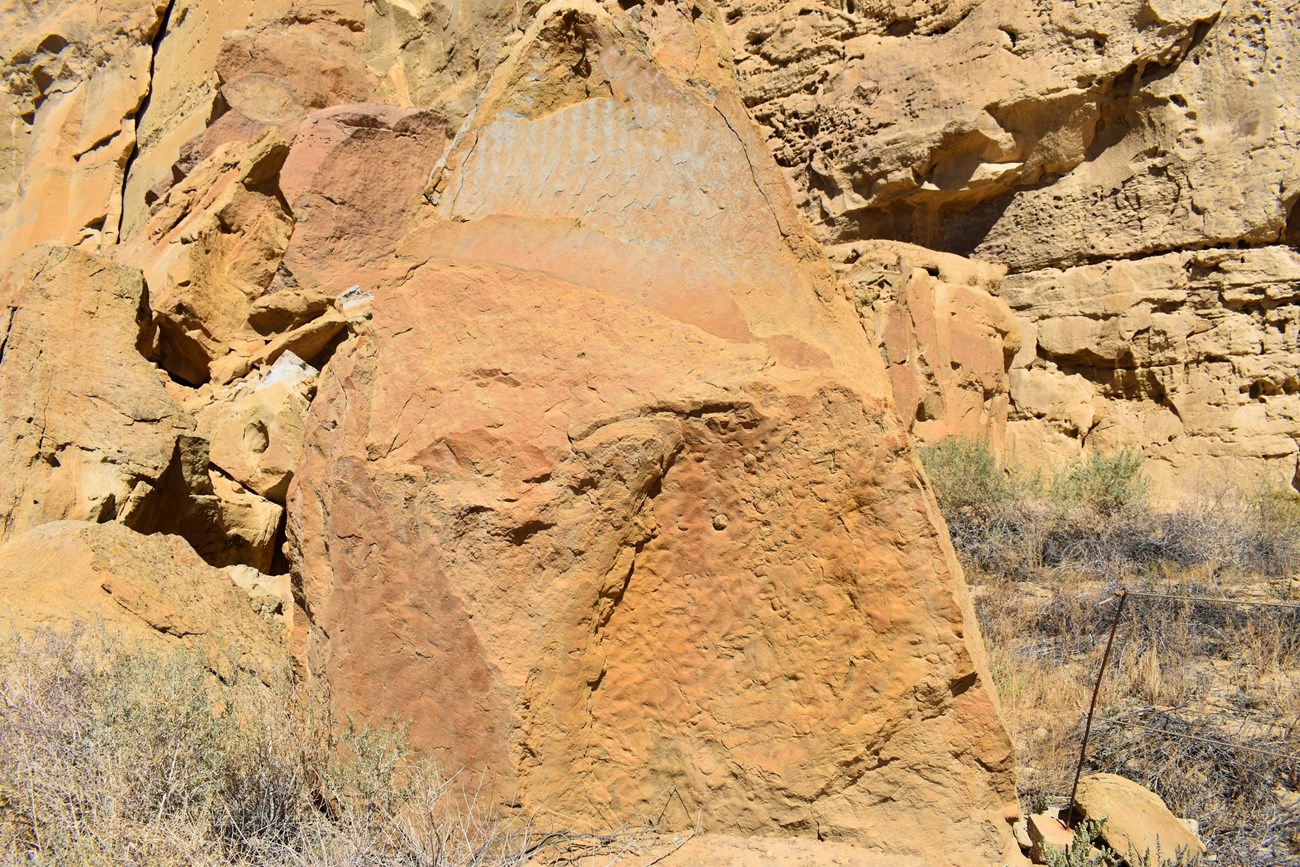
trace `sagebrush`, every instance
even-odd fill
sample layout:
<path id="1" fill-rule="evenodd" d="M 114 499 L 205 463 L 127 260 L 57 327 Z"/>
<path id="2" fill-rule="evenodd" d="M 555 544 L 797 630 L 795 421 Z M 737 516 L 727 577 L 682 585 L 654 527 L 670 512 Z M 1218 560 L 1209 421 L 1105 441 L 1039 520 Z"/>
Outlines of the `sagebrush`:
<path id="1" fill-rule="evenodd" d="M 198 659 L 184 653 L 162 654 L 125 646 L 101 629 L 79 628 L 69 632 L 43 632 L 31 637 L 10 636 L 0 647 L 0 863 L 31 865 L 147 864 L 152 865 L 410 865 L 414 867 L 524 864 L 530 849 L 529 828 L 518 818 L 495 809 L 487 793 L 468 787 L 410 749 L 402 726 L 391 723 L 336 724 L 313 697 L 285 676 L 268 684 L 247 676 L 219 686 Z"/>
<path id="2" fill-rule="evenodd" d="M 1216 573 L 1225 571 L 1289 579 L 1300 570 L 1300 502 L 1295 493 L 1265 486 L 1253 491 L 1223 490 L 1173 509 L 1155 510 L 1147 501 L 1152 488 L 1136 451 L 1122 451 L 1108 455 L 1096 454 L 1051 476 L 1014 466 L 999 466 L 986 442 L 954 436 L 919 450 L 958 553 L 969 566 L 996 578 L 1022 580 L 1064 567 L 1107 578 L 1168 567 L 1182 569 L 1201 565 Z"/>
<path id="3" fill-rule="evenodd" d="M 1150 488 L 1135 453 L 1099 456 L 1051 476 L 999 464 L 980 440 L 955 440 L 922 449 L 922 457 L 973 589 L 994 679 L 1020 760 L 1020 779 L 1027 802 L 1037 813 L 1068 799 L 1090 694 L 1121 588 L 1157 594 L 1149 598 L 1131 594 L 1117 631 L 1114 653 L 1102 687 L 1086 770 L 1119 773 L 1157 792 L 1176 814 L 1196 819 L 1215 863 L 1237 867 L 1300 866 L 1300 607 L 1294 577 L 1300 569 L 1300 502 L 1290 490 L 1221 491 L 1164 511 L 1149 504 Z M 1261 604 L 1202 602 L 1228 596 Z M 1091 858 L 1082 847 L 1068 857 Z"/>

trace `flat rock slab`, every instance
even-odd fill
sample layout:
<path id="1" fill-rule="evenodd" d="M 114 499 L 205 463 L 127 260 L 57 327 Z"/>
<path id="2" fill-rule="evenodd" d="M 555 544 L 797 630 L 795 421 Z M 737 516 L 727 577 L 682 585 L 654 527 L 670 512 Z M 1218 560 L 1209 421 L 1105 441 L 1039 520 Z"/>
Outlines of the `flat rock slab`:
<path id="1" fill-rule="evenodd" d="M 1077 806 L 1087 818 L 1104 820 L 1100 837 L 1133 866 L 1158 867 L 1163 862 L 1183 853 L 1198 855 L 1205 853 L 1205 846 L 1182 821 L 1171 813 L 1159 796 L 1134 782 L 1114 774 L 1099 774 L 1081 778 L 1076 798 Z"/>
<path id="2" fill-rule="evenodd" d="M 1074 833 L 1059 820 L 1054 812 L 1030 815 L 1027 820 L 1028 835 L 1031 842 L 1030 854 L 1035 863 L 1045 863 L 1048 848 L 1062 853 L 1073 843 Z"/>

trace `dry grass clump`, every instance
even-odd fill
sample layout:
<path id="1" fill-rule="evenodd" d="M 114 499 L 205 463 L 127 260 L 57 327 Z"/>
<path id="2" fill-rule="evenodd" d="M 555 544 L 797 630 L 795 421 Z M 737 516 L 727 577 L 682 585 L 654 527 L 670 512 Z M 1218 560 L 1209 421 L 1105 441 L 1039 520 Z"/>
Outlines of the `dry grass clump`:
<path id="1" fill-rule="evenodd" d="M 1230 598 L 1273 604 L 1226 604 L 1130 595 L 1102 689 L 1086 771 L 1118 772 L 1158 792 L 1176 814 L 1196 819 L 1211 856 L 1221 865 L 1300 865 L 1300 610 L 1295 578 L 1300 568 L 1300 502 L 1288 492 L 1268 491 L 1224 495 L 1170 512 L 1151 509 L 1140 463 L 1131 453 L 1097 458 L 1052 478 L 998 466 L 981 442 L 950 440 L 922 451 L 934 488 L 973 587 L 992 671 L 1021 763 L 1021 788 L 1032 806 L 1061 805 L 1068 799 L 1089 699 L 1121 587 L 1163 596 Z"/>
<path id="2" fill-rule="evenodd" d="M 488 799 L 450 779 L 408 747 L 403 728 L 392 725 L 349 725 L 339 729 L 307 694 L 286 679 L 269 687 L 249 677 L 217 687 L 198 659 L 179 653 L 167 656 L 120 647 L 103 630 L 81 630 L 10 638 L 0 649 L 0 864 L 47 865 L 147 864 L 152 865 L 411 865 L 415 867 L 524 864 L 531 848 L 527 826 L 488 807 Z"/>
<path id="3" fill-rule="evenodd" d="M 1191 712 L 1188 708 L 1165 712 L 1147 708 L 1132 714 L 1141 727 L 1120 724 L 1105 728 L 1092 761 L 1150 788 L 1191 817 L 1197 817 L 1211 850 L 1228 854 L 1219 863 L 1262 865 L 1300 864 L 1300 812 L 1295 803 L 1278 800 L 1278 759 L 1270 748 L 1294 751 L 1295 743 L 1285 731 L 1261 732 L 1259 737 L 1244 735 L 1240 722 L 1226 716 Z"/>
<path id="4" fill-rule="evenodd" d="M 1169 511 L 1152 510 L 1147 501 L 1150 488 L 1137 453 L 1123 451 L 1111 456 L 1093 455 L 1083 463 L 1050 477 L 1015 467 L 1000 467 L 983 441 L 954 437 L 921 449 L 921 455 L 957 550 L 968 566 L 999 579 L 1030 580 L 1048 570 L 1065 569 L 1103 578 L 1158 569 L 1204 567 L 1211 571 L 1288 578 L 1300 570 L 1300 500 L 1288 491 L 1221 492 L 1216 496 Z"/>
<path id="5" fill-rule="evenodd" d="M 1159 793 L 1176 814 L 1197 820 L 1210 853 L 1223 865 L 1300 865 L 1300 609 L 1263 607 L 1258 610 L 1132 597 L 1120 622 L 1110 666 L 1104 679 L 1085 773 L 1103 771 L 1122 774 Z M 1028 581 L 978 585 L 974 588 L 993 675 L 1021 764 L 1020 781 L 1029 806 L 1064 805 L 1070 791 L 1088 704 L 1116 603 L 1112 588 L 1073 575 L 1048 588 Z M 1222 585 L 1184 585 L 1177 589 L 1196 595 L 1221 594 Z"/>

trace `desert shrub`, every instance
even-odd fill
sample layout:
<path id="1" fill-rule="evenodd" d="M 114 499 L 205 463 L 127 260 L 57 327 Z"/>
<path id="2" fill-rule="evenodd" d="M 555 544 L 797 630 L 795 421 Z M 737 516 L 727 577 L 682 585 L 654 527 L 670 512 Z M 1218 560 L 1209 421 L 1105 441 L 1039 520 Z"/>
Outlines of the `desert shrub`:
<path id="1" fill-rule="evenodd" d="M 1109 516 L 1124 510 L 1143 506 L 1151 485 L 1141 470 L 1142 458 L 1138 452 L 1126 449 L 1111 455 L 1094 454 L 1078 465 L 1058 474 L 1053 479 L 1049 490 L 1052 498 L 1064 511 L 1089 510 L 1103 516 Z"/>
<path id="2" fill-rule="evenodd" d="M 1245 530 L 1242 534 L 1243 566 L 1268 575 L 1293 575 L 1300 570 L 1300 500 L 1294 491 L 1275 488 L 1265 488 L 1247 499 L 1245 511 Z"/>
<path id="3" fill-rule="evenodd" d="M 1240 722 L 1181 711 L 1146 710 L 1137 716 L 1144 728 L 1116 724 L 1101 729 L 1092 763 L 1132 779 L 1158 793 L 1176 815 L 1198 817 L 1201 838 L 1220 864 L 1256 867 L 1276 867 L 1300 863 L 1300 812 L 1294 808 L 1295 759 L 1288 763 L 1277 756 L 1295 748 L 1284 741 L 1275 743 L 1267 734 L 1243 735 Z"/>
<path id="4" fill-rule="evenodd" d="M 934 490 L 936 498 L 946 513 L 967 510 L 990 511 L 1004 505 L 1016 497 L 1016 487 L 998 464 L 985 440 L 962 437 L 947 437 L 936 443 L 920 447 L 920 455 Z"/>
<path id="5" fill-rule="evenodd" d="M 1043 480 L 1039 475 L 1000 467 L 984 440 L 960 437 L 950 437 L 920 448 L 920 455 L 957 551 L 966 561 L 995 574 L 1023 577 L 1042 567 L 1043 534 L 1049 529 L 1051 508 L 1044 496 Z"/>
<path id="6" fill-rule="evenodd" d="M 1300 608 L 1290 605 L 1300 564 L 1300 501 L 1292 490 L 1209 490 L 1201 499 L 1162 511 L 1147 504 L 1149 488 L 1134 453 L 1097 457 L 1035 484 L 1017 483 L 1027 475 L 1013 467 L 999 469 L 1001 480 L 980 485 L 998 496 L 962 497 L 957 508 L 947 486 L 936 481 L 935 492 L 959 554 L 976 586 L 976 609 L 989 650 L 990 666 L 1022 765 L 1021 781 L 1039 802 L 1067 797 L 1092 689 L 1114 615 L 1117 589 L 1132 590 L 1102 686 L 1088 769 L 1122 774 L 1160 793 L 1176 814 L 1196 818 L 1212 858 L 1226 867 L 1300 865 L 1300 718 Z M 944 451 L 946 476 L 960 476 L 961 461 L 973 462 L 976 477 L 988 479 L 992 456 L 969 443 Z M 1235 605 L 1224 597 L 1268 603 Z M 936 450 L 922 450 L 927 469 Z"/>
<path id="7" fill-rule="evenodd" d="M 1149 507 L 1150 482 L 1143 473 L 1141 458 L 1134 450 L 1094 456 L 1047 479 L 1016 467 L 1000 467 L 984 441 L 953 437 L 919 450 L 958 554 L 975 574 L 1019 581 L 1053 571 L 1070 570 L 1110 581 L 1171 566 L 1182 570 L 1201 565 L 1214 572 L 1231 572 L 1270 576 L 1289 576 L 1300 570 L 1300 500 L 1293 491 L 1229 492 L 1163 512 Z"/>
<path id="8" fill-rule="evenodd" d="M 1107 850 L 1102 849 L 1099 841 L 1102 823 L 1092 820 L 1084 820 L 1075 827 L 1073 842 L 1063 850 L 1052 846 L 1045 847 L 1044 860 L 1048 867 L 1115 867 L 1120 860 Z"/>
<path id="9" fill-rule="evenodd" d="M 0 646 L 0 864 L 301 865 L 504 865 L 525 863 L 528 846 L 526 827 L 491 809 L 490 799 L 448 777 L 410 748 L 402 725 L 372 723 L 335 724 L 314 697 L 282 676 L 268 685 L 248 676 L 219 686 L 196 657 L 179 652 L 168 655 L 125 647 L 103 630 L 79 628 L 68 633 L 43 632 L 29 638 L 12 636 Z"/>

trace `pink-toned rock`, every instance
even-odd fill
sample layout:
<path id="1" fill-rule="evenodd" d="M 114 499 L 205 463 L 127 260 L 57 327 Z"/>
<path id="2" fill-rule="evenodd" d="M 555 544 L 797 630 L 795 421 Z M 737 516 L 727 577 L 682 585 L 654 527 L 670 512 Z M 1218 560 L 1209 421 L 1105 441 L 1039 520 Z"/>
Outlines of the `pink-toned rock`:
<path id="1" fill-rule="evenodd" d="M 1008 370 L 1021 345 L 1020 327 L 1006 302 L 995 294 L 1004 269 L 895 242 L 855 242 L 831 250 L 844 280 L 854 291 L 867 333 L 874 336 L 885 359 L 898 412 L 920 442 L 933 442 L 953 435 L 976 436 L 989 443 L 994 452 L 1001 455 L 1010 404 Z"/>
<path id="2" fill-rule="evenodd" d="M 1030 854 L 1035 863 L 1048 863 L 1048 858 L 1052 855 L 1059 857 L 1065 854 L 1074 844 L 1074 832 L 1062 822 L 1055 812 L 1028 815 L 1027 822 L 1028 835 L 1031 842 Z"/>
<path id="3" fill-rule="evenodd" d="M 379 264 L 392 257 L 410 212 L 415 208 L 429 176 L 445 147 L 445 121 L 435 113 L 382 105 L 364 104 L 336 106 L 313 114 L 302 123 L 279 178 L 279 186 L 292 209 L 296 222 L 294 236 L 283 263 L 299 283 L 333 297 L 357 283 L 366 283 Z"/>
<path id="4" fill-rule="evenodd" d="M 264 25 L 250 30 L 231 32 L 224 37 L 216 66 L 221 82 L 220 92 L 225 104 L 248 119 L 271 125 L 295 123 L 312 111 L 339 104 L 365 102 L 374 96 L 377 82 L 374 74 L 358 61 L 362 55 L 362 37 L 357 30 L 332 21 L 316 19 L 290 27 Z"/>
<path id="5" fill-rule="evenodd" d="M 361 1 L 226 0 L 216 5 L 200 0 L 174 0 L 163 31 L 156 39 L 151 97 L 140 121 L 140 143 L 124 188 L 123 238 L 134 238 L 147 222 L 151 206 L 222 143 L 250 141 L 266 128 L 275 127 L 291 139 L 300 120 L 311 111 L 334 103 L 374 99 L 378 78 L 366 68 Z"/>
<path id="6" fill-rule="evenodd" d="M 160 32 L 155 35 L 148 104 L 143 106 L 137 121 L 137 147 L 122 188 L 122 240 L 133 239 L 148 218 L 150 206 L 197 163 L 181 153 L 187 143 L 204 136 L 206 128 L 221 111 L 218 102 L 220 81 L 215 71 L 225 32 L 283 18 L 297 2 L 293 0 L 223 0 L 218 5 L 202 0 L 173 0 Z"/>

